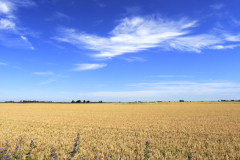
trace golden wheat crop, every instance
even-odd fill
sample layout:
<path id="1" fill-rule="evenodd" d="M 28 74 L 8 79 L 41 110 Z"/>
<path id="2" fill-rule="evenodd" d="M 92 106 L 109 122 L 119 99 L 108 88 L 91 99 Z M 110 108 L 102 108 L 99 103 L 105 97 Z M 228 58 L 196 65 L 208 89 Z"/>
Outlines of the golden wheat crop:
<path id="1" fill-rule="evenodd" d="M 73 146 L 73 141 L 78 130 L 80 132 L 81 140 L 80 149 L 81 153 L 77 153 L 74 159 L 82 157 L 86 157 L 93 160 L 96 155 L 101 159 L 105 159 L 110 152 L 117 157 L 121 154 L 133 160 L 136 154 L 139 158 L 143 156 L 145 145 L 145 140 L 150 141 L 151 151 L 150 155 L 152 159 L 187 159 L 190 154 L 193 159 L 240 159 L 240 103 L 236 102 L 185 102 L 183 103 L 144 103 L 128 104 L 124 103 L 114 104 L 36 104 L 13 103 L 11 104 L 0 103 L 0 149 L 7 139 L 10 146 L 10 152 L 14 150 L 16 143 L 20 143 L 22 147 L 28 149 L 30 143 L 30 139 L 33 139 L 37 148 L 33 150 L 33 154 L 37 154 L 40 159 L 50 159 L 50 150 L 53 145 L 56 148 L 59 159 L 65 158 L 66 152 L 70 152 Z"/>

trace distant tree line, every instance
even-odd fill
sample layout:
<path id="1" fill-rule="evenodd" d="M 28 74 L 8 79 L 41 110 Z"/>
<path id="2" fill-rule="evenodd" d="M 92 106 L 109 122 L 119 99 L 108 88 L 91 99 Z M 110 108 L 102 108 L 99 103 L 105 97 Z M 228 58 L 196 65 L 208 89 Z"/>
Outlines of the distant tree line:
<path id="1" fill-rule="evenodd" d="M 19 102 L 9 101 L 5 101 L 5 103 L 54 103 L 51 101 L 44 101 L 30 100 L 22 100 Z"/>
<path id="2" fill-rule="evenodd" d="M 79 100 L 75 101 L 73 99 L 71 103 L 104 103 L 102 101 L 96 102 L 92 102 L 88 100 L 87 101 L 83 100 L 84 101 Z"/>
<path id="3" fill-rule="evenodd" d="M 68 102 L 59 102 L 45 101 L 29 100 L 21 100 L 20 102 L 10 101 L 5 101 L 5 103 L 70 103 Z M 78 100 L 76 101 L 72 100 L 71 103 L 122 103 L 121 101 L 117 102 L 103 102 L 102 100 L 97 102 L 92 102 L 88 100 L 86 101 L 87 100 L 80 101 L 82 100 Z M 151 103 L 164 102 L 162 101 L 155 101 L 149 102 L 145 101 L 147 102 L 141 101 L 136 101 L 134 102 L 124 102 L 127 103 Z M 221 98 L 221 102 L 235 102 L 240 101 L 240 100 L 222 100 Z M 196 102 L 214 102 L 216 101 L 194 101 Z M 179 102 L 190 102 L 192 101 L 189 101 L 179 100 Z M 169 101 L 163 101 L 166 102 L 171 102 Z M 219 99 L 218 102 L 220 101 Z M 192 103 L 193 102 L 194 102 L 193 100 Z M 2 103 L 1 101 L 0 103 Z"/>
<path id="4" fill-rule="evenodd" d="M 23 100 L 19 102 L 22 103 L 52 103 L 52 101 L 44 101 L 30 100 Z"/>
<path id="5" fill-rule="evenodd" d="M 234 101 L 240 101 L 240 100 L 221 100 L 221 102 L 225 102 Z"/>

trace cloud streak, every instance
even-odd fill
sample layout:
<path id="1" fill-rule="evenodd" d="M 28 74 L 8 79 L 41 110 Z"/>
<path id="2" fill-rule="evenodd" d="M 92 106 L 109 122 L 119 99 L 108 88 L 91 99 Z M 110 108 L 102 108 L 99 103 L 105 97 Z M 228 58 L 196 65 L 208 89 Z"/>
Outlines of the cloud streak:
<path id="1" fill-rule="evenodd" d="M 217 10 L 223 9 L 222 8 L 226 5 L 219 3 L 221 4 L 218 4 L 210 5 L 211 8 Z"/>
<path id="2" fill-rule="evenodd" d="M 19 7 L 27 7 L 36 6 L 36 3 L 29 0 L 14 0 L 10 1 L 4 0 L 0 0 L 0 24 L 1 38 L 0 37 L 1 44 L 2 44 L 9 47 L 20 47 L 18 46 L 24 47 L 28 46 L 27 47 L 33 50 L 34 48 L 31 44 L 23 34 L 20 30 L 23 30 L 20 28 L 18 28 L 16 24 L 17 20 L 16 16 L 15 15 Z M 13 38 L 12 39 L 13 35 L 17 35 L 17 37 Z M 22 44 L 23 42 L 24 41 L 25 44 Z M 24 40 L 22 41 L 20 39 Z"/>
<path id="3" fill-rule="evenodd" d="M 236 45 L 228 45 L 224 46 L 222 45 L 218 45 L 210 47 L 212 49 L 217 49 L 215 50 L 224 49 L 234 49 L 236 47 L 240 46 L 240 44 Z"/>
<path id="4" fill-rule="evenodd" d="M 238 45 L 233 45 L 226 47 L 217 47 L 215 46 L 223 45 L 228 41 L 239 41 L 239 37 L 231 37 L 231 35 L 224 36 L 217 34 L 193 34 L 193 29 L 199 26 L 198 20 L 187 20 L 185 17 L 180 20 L 174 20 L 164 19 L 157 17 L 149 16 L 147 17 L 138 17 L 126 18 L 122 19 L 118 25 L 110 32 L 108 37 L 100 37 L 96 35 L 89 34 L 77 31 L 78 30 L 67 28 L 58 28 L 59 35 L 52 38 L 54 39 L 63 42 L 69 43 L 78 47 L 82 49 L 83 48 L 99 52 L 99 53 L 93 55 L 93 57 L 98 58 L 109 58 L 121 55 L 128 53 L 138 52 L 153 48 L 160 48 L 168 50 L 173 49 L 184 51 L 188 51 L 200 53 L 204 49 L 225 49 L 237 47 Z"/>
<path id="5" fill-rule="evenodd" d="M 20 37 L 29 45 L 30 49 L 34 50 L 34 48 L 31 43 L 30 43 L 26 37 L 22 36 Z"/>
<path id="6" fill-rule="evenodd" d="M 89 70 L 93 70 L 105 67 L 106 66 L 108 65 L 106 64 L 102 63 L 104 64 L 77 64 L 77 67 L 71 71 L 80 71 Z"/>
<path id="7" fill-rule="evenodd" d="M 16 28 L 15 27 L 15 23 L 14 23 L 11 21 L 7 19 L 1 19 L 0 22 L 0 31 L 2 29 L 3 30 L 7 30 Z"/>
<path id="8" fill-rule="evenodd" d="M 113 92 L 109 91 L 103 92 L 95 92 L 83 94 L 88 96 L 107 97 L 127 97 L 125 98 L 132 97 L 156 97 L 163 96 L 180 95 L 185 94 L 204 95 L 217 94 L 222 93 L 226 93 L 239 92 L 240 90 L 240 84 L 229 82 L 211 82 L 203 83 L 184 81 L 171 81 L 171 82 L 149 83 L 142 83 L 130 85 L 127 86 L 131 86 L 137 88 L 137 91 L 125 91 Z"/>
<path id="9" fill-rule="evenodd" d="M 71 18 L 65 14 L 64 14 L 60 12 L 55 12 L 52 16 L 52 17 L 44 19 L 48 21 L 49 21 L 57 19 L 60 20 L 65 20 L 70 21 Z"/>
<path id="10" fill-rule="evenodd" d="M 181 77 L 186 78 L 187 77 L 191 77 L 193 76 L 181 75 L 159 75 L 157 76 L 152 76 L 155 77 L 166 78 L 170 78 Z"/>
<path id="11" fill-rule="evenodd" d="M 147 61 L 142 58 L 138 57 L 131 57 L 129 58 L 125 58 L 123 59 L 129 62 L 132 62 L 137 61 L 142 62 Z"/>
<path id="12" fill-rule="evenodd" d="M 0 62 L 0 65 L 7 65 L 7 63 Z"/>
<path id="13" fill-rule="evenodd" d="M 40 83 L 41 85 L 48 84 L 57 80 L 54 79 L 50 79 L 46 81 Z"/>
<path id="14" fill-rule="evenodd" d="M 47 72 L 35 72 L 31 74 L 38 75 L 53 75 L 53 72 L 49 71 Z"/>

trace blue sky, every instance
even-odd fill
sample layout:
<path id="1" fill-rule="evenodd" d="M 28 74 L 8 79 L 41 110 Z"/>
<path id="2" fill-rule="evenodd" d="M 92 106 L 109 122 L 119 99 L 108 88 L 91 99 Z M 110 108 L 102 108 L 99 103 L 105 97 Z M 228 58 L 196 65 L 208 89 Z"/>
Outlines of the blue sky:
<path id="1" fill-rule="evenodd" d="M 240 99 L 240 13 L 240 1 L 236 0 L 227 1 L 215 0 L 169 0 L 165 1 L 160 0 L 25 0 L 0 0 L 0 101 L 41 100 L 62 101 L 81 100 L 100 101 L 177 101 L 181 99 L 192 101 L 206 101 L 226 99 Z"/>

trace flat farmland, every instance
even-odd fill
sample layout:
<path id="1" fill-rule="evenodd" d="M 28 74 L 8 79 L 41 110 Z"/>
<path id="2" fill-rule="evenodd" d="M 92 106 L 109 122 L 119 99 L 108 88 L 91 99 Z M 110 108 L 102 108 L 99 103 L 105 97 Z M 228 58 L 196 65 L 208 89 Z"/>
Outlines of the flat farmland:
<path id="1" fill-rule="evenodd" d="M 150 157 L 153 159 L 186 159 L 190 156 L 194 159 L 240 159 L 240 102 L 185 102 L 181 103 L 121 103 L 117 104 L 113 103 L 91 104 L 64 104 L 24 103 L 0 103 L 0 149 L 8 139 L 11 153 L 15 148 L 17 142 L 24 148 L 28 150 L 31 138 L 37 147 L 33 150 L 33 154 L 37 154 L 40 159 L 50 159 L 51 147 L 54 146 L 60 159 L 66 158 L 66 153 L 72 150 L 77 131 L 79 131 L 81 142 L 79 146 L 81 153 L 77 153 L 74 159 L 85 157 L 92 160 L 96 155 L 101 159 L 106 158 L 110 153 L 117 157 L 120 155 L 133 159 L 137 154 L 142 160 L 145 147 L 145 140 L 150 141 Z"/>

